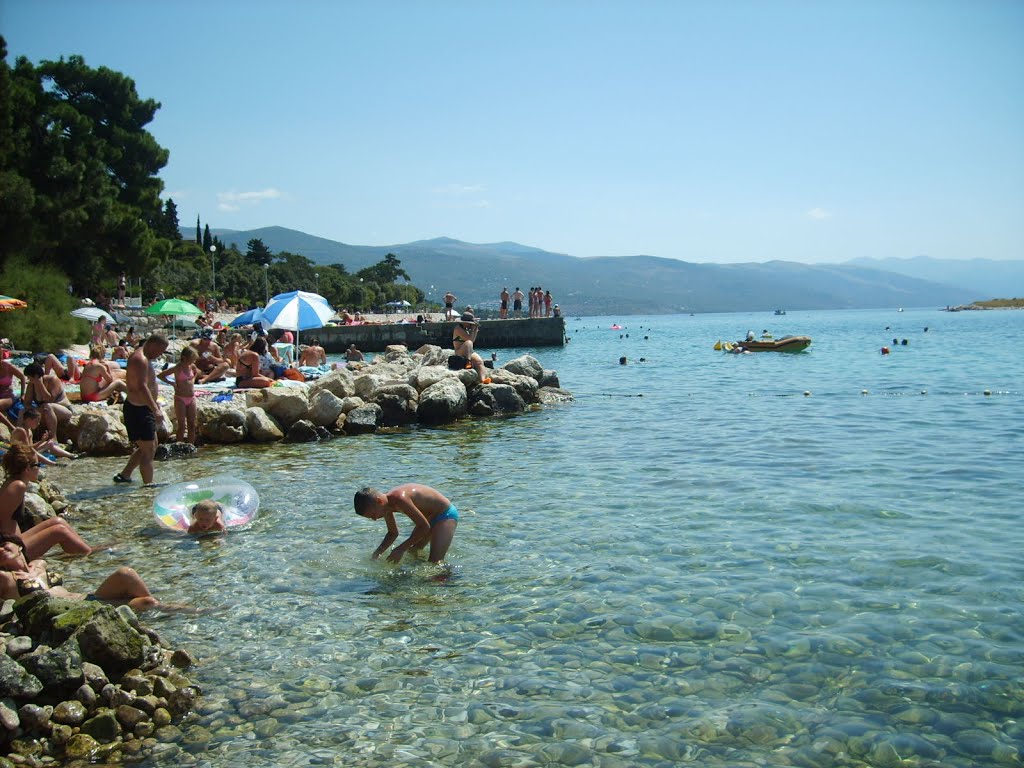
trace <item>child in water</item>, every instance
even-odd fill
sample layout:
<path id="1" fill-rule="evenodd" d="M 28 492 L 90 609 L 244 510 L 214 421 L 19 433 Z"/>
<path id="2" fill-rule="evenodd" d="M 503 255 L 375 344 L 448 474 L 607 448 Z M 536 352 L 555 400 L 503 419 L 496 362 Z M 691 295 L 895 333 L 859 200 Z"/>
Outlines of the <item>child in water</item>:
<path id="1" fill-rule="evenodd" d="M 198 358 L 198 354 L 193 346 L 184 346 L 179 354 L 179 360 L 177 364 L 156 375 L 162 382 L 174 385 L 174 408 L 177 427 L 176 442 L 187 442 L 197 445 L 197 408 L 194 383 L 200 373 L 195 363 Z"/>
<path id="2" fill-rule="evenodd" d="M 222 509 L 219 503 L 211 500 L 204 500 L 194 505 L 191 510 L 192 522 L 187 530 L 188 534 L 203 534 L 217 532 L 224 532 L 226 528 L 222 516 Z"/>
<path id="3" fill-rule="evenodd" d="M 354 500 L 355 513 L 372 520 L 386 520 L 387 534 L 372 555 L 376 560 L 398 538 L 399 532 L 394 513 L 401 512 L 410 518 L 414 525 L 414 529 L 407 539 L 391 551 L 387 558 L 389 562 L 398 563 L 409 549 L 420 550 L 430 540 L 429 562 L 442 563 L 454 535 L 459 517 L 457 508 L 436 489 L 421 484 L 407 483 L 383 492 L 371 487 L 365 487 L 355 493 Z"/>

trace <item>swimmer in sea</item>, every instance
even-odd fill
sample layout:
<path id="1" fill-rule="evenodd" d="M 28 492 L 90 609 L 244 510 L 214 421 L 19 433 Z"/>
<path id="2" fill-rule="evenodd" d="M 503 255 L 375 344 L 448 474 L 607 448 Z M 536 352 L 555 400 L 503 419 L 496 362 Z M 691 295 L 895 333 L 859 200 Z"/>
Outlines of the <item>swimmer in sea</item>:
<path id="1" fill-rule="evenodd" d="M 387 558 L 389 562 L 398 563 L 409 549 L 419 550 L 430 540 L 429 562 L 442 563 L 454 536 L 459 517 L 458 511 L 448 498 L 432 487 L 415 483 L 407 483 L 383 492 L 371 487 L 365 487 L 355 493 L 354 507 L 357 514 L 372 520 L 384 519 L 387 526 L 387 534 L 372 555 L 375 560 L 388 549 L 400 535 L 394 512 L 400 512 L 408 516 L 414 525 L 414 529 L 406 540 L 392 549 Z"/>

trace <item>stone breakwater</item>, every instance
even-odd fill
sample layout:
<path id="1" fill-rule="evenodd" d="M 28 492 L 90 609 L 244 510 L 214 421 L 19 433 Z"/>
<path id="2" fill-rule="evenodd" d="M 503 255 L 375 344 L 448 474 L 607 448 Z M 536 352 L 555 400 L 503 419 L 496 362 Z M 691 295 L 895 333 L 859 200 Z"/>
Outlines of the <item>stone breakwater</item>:
<path id="1" fill-rule="evenodd" d="M 194 662 L 188 652 L 169 650 L 155 632 L 142 626 L 127 605 L 116 608 L 101 603 L 55 598 L 40 590 L 17 600 L 6 600 L 0 608 L 0 749 L 0 765 L 52 765 L 73 762 L 115 762 L 134 760 L 158 753 L 181 739 L 178 723 L 191 710 L 199 691 L 182 672 Z"/>
<path id="2" fill-rule="evenodd" d="M 454 352 L 430 344 L 411 353 L 404 346 L 392 346 L 369 363 L 351 363 L 304 384 L 218 393 L 198 399 L 198 428 L 203 442 L 222 444 L 245 442 L 265 443 L 283 440 L 303 443 L 335 435 L 356 435 L 415 424 L 440 425 L 469 416 L 483 417 L 516 414 L 536 405 L 572 401 L 571 394 L 561 389 L 556 371 L 545 370 L 538 360 L 526 354 L 488 372 L 492 381 L 483 385 L 473 369 L 452 370 L 448 363 Z M 78 405 L 71 419 L 62 425 L 58 437 L 73 444 L 75 451 L 90 455 L 125 455 L 132 451 L 118 406 L 98 407 Z M 164 408 L 169 425 L 174 423 L 173 406 Z M 169 433 L 160 434 L 161 443 L 167 441 Z"/>

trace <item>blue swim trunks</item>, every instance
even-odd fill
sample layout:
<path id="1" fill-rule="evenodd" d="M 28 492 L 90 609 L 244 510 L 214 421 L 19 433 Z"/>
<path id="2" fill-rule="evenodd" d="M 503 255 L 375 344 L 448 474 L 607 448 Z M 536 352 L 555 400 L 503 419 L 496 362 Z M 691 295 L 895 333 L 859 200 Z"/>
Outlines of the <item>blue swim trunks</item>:
<path id="1" fill-rule="evenodd" d="M 453 503 L 446 511 L 438 515 L 430 522 L 431 528 L 444 521 L 450 519 L 457 522 L 459 518 L 458 510 Z"/>

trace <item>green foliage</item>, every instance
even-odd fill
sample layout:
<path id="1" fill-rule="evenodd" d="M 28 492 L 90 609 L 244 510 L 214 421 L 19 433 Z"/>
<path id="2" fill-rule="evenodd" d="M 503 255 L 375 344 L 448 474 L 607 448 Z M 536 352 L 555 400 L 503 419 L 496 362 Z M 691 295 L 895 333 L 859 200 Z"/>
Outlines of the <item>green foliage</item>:
<path id="1" fill-rule="evenodd" d="M 90 331 L 89 323 L 68 314 L 80 304 L 67 290 L 68 277 L 52 266 L 33 265 L 17 255 L 8 259 L 0 273 L 0 283 L 10 295 L 28 302 L 28 308 L 0 313 L 0 335 L 10 339 L 16 348 L 32 351 L 54 351 L 88 340 Z"/>
<path id="2" fill-rule="evenodd" d="M 159 107 L 158 101 L 140 99 L 130 78 L 104 67 L 90 68 L 79 55 L 34 65 L 20 57 L 13 69 L 6 63 L 6 45 L 0 41 L 0 200 L 0 262 L 20 253 L 35 263 L 51 264 L 70 277 L 75 289 L 91 292 L 122 269 L 130 275 L 143 275 L 160 252 L 159 239 L 151 227 L 164 215 L 160 195 L 162 184 L 157 172 L 167 163 L 168 154 L 145 129 Z"/>

